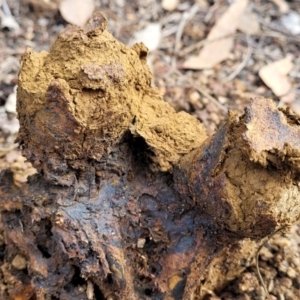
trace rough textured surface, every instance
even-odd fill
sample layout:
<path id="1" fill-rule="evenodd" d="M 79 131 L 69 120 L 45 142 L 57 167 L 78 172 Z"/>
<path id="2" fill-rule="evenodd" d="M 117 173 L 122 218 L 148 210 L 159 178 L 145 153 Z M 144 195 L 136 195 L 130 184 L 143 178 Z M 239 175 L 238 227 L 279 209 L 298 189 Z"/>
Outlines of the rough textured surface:
<path id="1" fill-rule="evenodd" d="M 228 251 L 239 248 L 245 238 L 259 241 L 279 229 L 296 221 L 300 216 L 298 167 L 282 154 L 286 147 L 278 146 L 266 164 L 254 159 L 254 154 L 270 150 L 257 151 L 254 140 L 269 138 L 270 128 L 286 131 L 286 146 L 295 149 L 294 138 L 300 126 L 289 112 L 276 110 L 270 100 L 254 99 L 241 118 L 232 112 L 227 122 L 215 135 L 207 139 L 203 127 L 192 118 L 182 113 L 176 114 L 150 86 L 151 78 L 145 63 L 146 50 L 142 44 L 128 48 L 117 42 L 105 31 L 106 21 L 101 14 L 97 14 L 85 28 L 70 27 L 62 32 L 50 53 L 36 54 L 30 50 L 23 56 L 18 102 L 21 129 L 19 139 L 25 156 L 37 166 L 38 174 L 32 176 L 21 188 L 14 185 L 13 172 L 3 171 L 0 178 L 0 229 L 3 234 L 4 253 L 1 274 L 7 287 L 1 290 L 3 299 L 98 299 L 176 299 L 196 299 L 205 296 L 204 288 L 207 280 L 210 289 L 219 289 L 224 283 L 226 274 L 215 270 L 228 266 L 241 270 L 241 253 L 231 260 L 227 260 Z M 210 279 L 210 268 L 218 274 L 219 278 Z M 295 150 L 292 161 L 299 158 Z"/>
<path id="2" fill-rule="evenodd" d="M 130 48 L 117 41 L 106 31 L 107 21 L 101 14 L 97 13 L 91 21 L 82 29 L 75 26 L 69 26 L 61 32 L 57 40 L 51 48 L 50 53 L 42 52 L 37 54 L 30 49 L 23 55 L 21 71 L 19 77 L 20 82 L 18 94 L 18 110 L 21 128 L 18 141 L 27 149 L 25 155 L 37 168 L 43 164 L 47 165 L 48 170 L 53 167 L 46 161 L 49 156 L 57 155 L 63 161 L 74 166 L 84 164 L 83 159 L 93 159 L 98 161 L 110 151 L 124 136 L 129 130 L 145 139 L 153 153 L 152 159 L 154 163 L 153 167 L 165 171 L 172 169 L 172 165 L 177 162 L 182 155 L 199 146 L 206 137 L 205 129 L 196 119 L 185 113 L 176 114 L 161 98 L 151 86 L 151 74 L 146 64 L 147 48 L 142 44 L 137 44 Z M 43 138 L 48 141 L 47 147 L 40 147 L 40 142 Z M 184 119 L 184 126 L 181 125 Z"/>
<path id="3" fill-rule="evenodd" d="M 246 111 L 246 124 L 247 130 L 244 135 L 244 139 L 250 144 L 249 150 L 250 158 L 254 161 L 266 166 L 271 164 L 275 165 L 279 168 L 284 168 L 284 164 L 290 165 L 292 172 L 299 171 L 300 167 L 299 157 L 300 155 L 300 128 L 294 125 L 300 125 L 300 118 L 287 109 L 277 110 L 274 102 L 269 99 L 268 101 L 269 105 L 266 107 L 263 105 L 264 101 L 256 101 L 252 106 L 252 111 Z M 272 120 L 268 127 L 262 122 L 266 119 Z M 263 130 L 265 138 L 263 141 L 259 135 Z"/>
<path id="4" fill-rule="evenodd" d="M 248 136 L 253 132 L 256 140 L 263 144 L 265 140 L 269 146 L 270 130 L 285 131 L 285 145 L 291 149 L 295 149 L 293 161 L 297 161 L 297 150 L 292 147 L 297 145 L 297 139 L 295 142 L 295 133 L 299 132 L 299 128 L 296 122 L 288 123 L 290 115 L 276 110 L 272 101 L 261 98 L 257 98 L 251 102 L 244 115 L 240 118 L 235 114 L 231 113 L 229 123 L 216 133 L 209 144 L 204 144 L 200 149 L 194 151 L 182 160 L 180 167 L 185 168 L 193 200 L 203 206 L 203 210 L 216 218 L 216 222 L 221 226 L 246 238 L 260 238 L 264 235 L 269 235 L 281 226 L 295 222 L 299 217 L 299 187 L 297 166 L 285 162 L 285 148 L 271 148 L 274 150 L 273 159 L 262 165 L 254 162 L 252 154 L 258 149 L 250 143 Z M 215 165 L 211 171 L 212 177 L 207 177 L 207 162 Z M 262 114 L 257 114 L 257 107 L 264 111 L 274 111 L 274 115 Z M 215 196 L 211 197 L 211 190 L 220 192 Z M 272 139 L 274 143 L 279 142 L 277 137 L 273 135 Z M 248 124 L 251 116 L 252 124 Z M 273 162 L 281 161 L 280 165 Z M 281 121 L 276 117 L 281 115 Z M 277 128 L 273 128 L 276 121 Z"/>

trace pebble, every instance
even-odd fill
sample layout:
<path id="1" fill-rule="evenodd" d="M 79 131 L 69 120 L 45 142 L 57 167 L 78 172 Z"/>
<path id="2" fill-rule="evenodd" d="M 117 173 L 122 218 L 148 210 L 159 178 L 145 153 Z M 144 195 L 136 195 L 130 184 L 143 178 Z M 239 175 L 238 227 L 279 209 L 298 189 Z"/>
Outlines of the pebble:
<path id="1" fill-rule="evenodd" d="M 210 117 L 213 122 L 217 124 L 220 122 L 220 119 L 218 114 L 214 112 L 210 114 Z"/>
<path id="2" fill-rule="evenodd" d="M 297 272 L 291 267 L 290 266 L 287 270 L 287 275 L 291 278 L 296 278 L 297 274 Z"/>
<path id="3" fill-rule="evenodd" d="M 263 247 L 260 252 L 259 254 L 261 259 L 265 261 L 266 261 L 274 257 L 274 256 L 271 252 L 270 250 L 265 247 Z"/>
<path id="4" fill-rule="evenodd" d="M 25 269 L 27 265 L 27 261 L 26 261 L 25 257 L 21 256 L 23 255 L 17 254 L 14 258 L 11 264 L 12 264 L 12 266 L 16 269 L 21 270 Z"/>
<path id="5" fill-rule="evenodd" d="M 5 108 L 6 112 L 11 113 L 16 113 L 16 104 L 17 100 L 16 97 L 16 93 L 17 85 L 16 87 L 15 85 L 14 90 L 8 97 L 5 104 Z"/>
<path id="6" fill-rule="evenodd" d="M 283 277 L 283 278 L 278 279 L 279 284 L 288 288 L 292 287 L 293 284 L 291 279 L 287 277 Z"/>
<path id="7" fill-rule="evenodd" d="M 137 247 L 139 248 L 143 248 L 146 242 L 146 239 L 144 238 L 139 238 L 137 243 Z"/>
<path id="8" fill-rule="evenodd" d="M 220 96 L 219 95 L 218 100 L 221 104 L 225 104 L 229 101 L 228 100 L 226 97 Z"/>
<path id="9" fill-rule="evenodd" d="M 162 5 L 163 9 L 164 9 L 168 11 L 172 11 L 176 9 L 179 3 L 179 0 L 163 0 L 162 3 Z"/>

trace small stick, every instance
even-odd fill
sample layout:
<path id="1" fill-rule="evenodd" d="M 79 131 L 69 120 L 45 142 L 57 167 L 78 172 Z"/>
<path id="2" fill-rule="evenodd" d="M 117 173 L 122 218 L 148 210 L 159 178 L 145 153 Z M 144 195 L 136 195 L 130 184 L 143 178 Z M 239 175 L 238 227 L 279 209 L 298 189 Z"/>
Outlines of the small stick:
<path id="1" fill-rule="evenodd" d="M 222 82 L 227 82 L 233 80 L 244 68 L 247 64 L 247 63 L 251 57 L 252 53 L 253 50 L 251 45 L 250 44 L 250 40 L 249 36 L 247 36 L 247 40 L 248 46 L 247 52 L 243 60 L 235 70 L 228 76 L 223 79 Z"/>
<path id="2" fill-rule="evenodd" d="M 176 35 L 174 51 L 174 55 L 172 61 L 172 65 L 175 66 L 176 62 L 176 58 L 178 54 L 180 46 L 180 42 L 184 28 L 188 20 L 192 18 L 199 10 L 200 7 L 199 7 L 198 3 L 195 3 L 191 8 L 189 11 L 183 13 L 182 16 L 181 21 L 180 21 Z"/>
<path id="3" fill-rule="evenodd" d="M 207 39 L 207 38 L 189 46 L 185 48 L 181 51 L 180 50 L 179 56 L 182 57 L 189 53 L 198 48 L 201 48 L 206 45 L 210 43 L 236 35 L 231 33 L 214 39 Z"/>
<path id="4" fill-rule="evenodd" d="M 259 253 L 261 250 L 272 237 L 286 227 L 287 226 L 280 228 L 270 235 L 264 243 L 260 245 L 256 253 L 256 267 L 259 279 L 260 282 L 263 287 L 264 290 L 266 295 L 265 300 L 266 298 L 266 300 L 270 298 L 270 295 L 263 279 L 260 271 L 258 263 L 259 257 Z"/>

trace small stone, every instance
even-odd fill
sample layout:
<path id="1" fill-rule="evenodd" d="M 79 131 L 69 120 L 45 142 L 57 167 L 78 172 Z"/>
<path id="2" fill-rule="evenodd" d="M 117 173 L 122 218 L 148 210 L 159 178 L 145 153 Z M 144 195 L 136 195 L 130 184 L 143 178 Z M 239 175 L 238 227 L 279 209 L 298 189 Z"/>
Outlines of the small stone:
<path id="1" fill-rule="evenodd" d="M 39 26 L 44 27 L 46 27 L 49 23 L 49 19 L 45 18 L 39 18 L 37 22 Z"/>
<path id="2" fill-rule="evenodd" d="M 211 101 L 207 98 L 203 97 L 202 99 L 202 103 L 207 104 Z"/>
<path id="3" fill-rule="evenodd" d="M 280 263 L 278 268 L 281 272 L 286 273 L 288 268 L 289 266 L 290 268 L 288 261 L 284 260 L 283 259 Z"/>
<path id="4" fill-rule="evenodd" d="M 139 238 L 137 243 L 137 247 L 139 248 L 143 248 L 145 244 L 146 240 L 145 238 Z"/>
<path id="5" fill-rule="evenodd" d="M 276 239 L 276 245 L 280 246 L 282 248 L 287 248 L 291 247 L 291 241 L 289 239 L 285 237 L 281 237 L 281 238 Z"/>
<path id="6" fill-rule="evenodd" d="M 271 292 L 273 290 L 274 286 L 274 281 L 275 280 L 271 279 L 269 284 L 268 287 L 268 292 Z"/>
<path id="7" fill-rule="evenodd" d="M 242 274 L 242 276 L 238 285 L 240 290 L 244 292 L 249 291 L 251 292 L 252 291 L 258 286 L 258 284 L 256 276 L 249 272 L 245 272 L 247 273 Z"/>
<path id="8" fill-rule="evenodd" d="M 209 113 L 218 112 L 218 108 L 217 107 L 214 103 L 211 102 L 207 104 L 206 108 Z"/>
<path id="9" fill-rule="evenodd" d="M 26 268 L 27 267 L 27 263 L 26 258 L 19 254 L 17 254 L 14 258 L 11 264 L 12 264 L 12 265 L 15 269 L 22 270 Z"/>
<path id="10" fill-rule="evenodd" d="M 212 113 L 211 113 L 210 117 L 213 122 L 217 124 L 220 122 L 220 119 L 218 114 L 214 112 Z"/>
<path id="11" fill-rule="evenodd" d="M 168 11 L 172 11 L 176 9 L 179 3 L 179 0 L 163 0 L 162 3 L 162 5 L 163 9 L 164 9 Z"/>
<path id="12" fill-rule="evenodd" d="M 193 106 L 196 110 L 201 109 L 203 108 L 203 104 L 200 100 L 201 98 L 200 94 L 196 91 L 192 92 L 189 96 L 189 101 Z"/>
<path id="13" fill-rule="evenodd" d="M 221 104 L 225 104 L 229 101 L 228 100 L 226 97 L 220 96 L 219 95 L 218 100 Z"/>
<path id="14" fill-rule="evenodd" d="M 279 285 L 284 286 L 288 288 L 292 287 L 293 284 L 291 279 L 287 277 L 282 277 L 284 278 L 281 278 L 277 281 L 279 281 Z"/>
<path id="15" fill-rule="evenodd" d="M 95 299 L 94 298 L 94 287 L 92 282 L 90 281 L 88 281 L 87 284 L 86 294 L 88 299 L 91 300 Z"/>
<path id="16" fill-rule="evenodd" d="M 274 257 L 274 256 L 271 252 L 270 250 L 265 247 L 263 247 L 260 251 L 260 253 L 259 254 L 261 259 L 265 261 L 266 261 Z"/>
<path id="17" fill-rule="evenodd" d="M 190 98 L 191 103 L 195 103 L 195 102 L 199 101 L 200 97 L 199 93 L 196 91 L 192 92 L 189 96 L 189 100 Z"/>
<path id="18" fill-rule="evenodd" d="M 296 278 L 297 274 L 297 272 L 291 267 L 290 266 L 287 270 L 287 275 L 291 278 Z"/>
<path id="19" fill-rule="evenodd" d="M 8 97 L 5 104 L 5 110 L 10 113 L 16 113 L 16 103 L 17 101 L 16 96 L 16 92 L 17 86 L 15 86 L 13 91 Z"/>

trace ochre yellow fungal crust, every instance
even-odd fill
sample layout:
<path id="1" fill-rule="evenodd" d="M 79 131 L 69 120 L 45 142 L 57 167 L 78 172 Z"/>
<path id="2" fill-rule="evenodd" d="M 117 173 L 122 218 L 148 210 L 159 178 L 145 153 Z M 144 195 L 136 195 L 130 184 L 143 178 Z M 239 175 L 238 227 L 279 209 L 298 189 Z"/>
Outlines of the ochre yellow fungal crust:
<path id="1" fill-rule="evenodd" d="M 18 110 L 21 127 L 19 138 L 20 143 L 24 145 L 26 157 L 37 166 L 52 156 L 69 161 L 76 161 L 88 158 L 98 160 L 108 153 L 121 140 L 125 133 L 129 131 L 133 134 L 144 138 L 152 153 L 153 169 L 164 171 L 170 171 L 182 155 L 199 146 L 206 138 L 205 128 L 194 118 L 184 112 L 177 113 L 167 104 L 163 101 L 155 89 L 151 87 L 151 74 L 146 63 L 147 49 L 143 44 L 136 44 L 132 47 L 128 47 L 119 42 L 106 30 L 107 22 L 101 13 L 96 13 L 91 21 L 83 29 L 76 26 L 70 26 L 63 30 L 49 52 L 35 53 L 32 49 L 28 49 L 22 59 L 22 67 L 19 77 Z"/>

